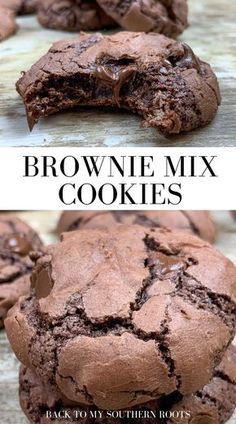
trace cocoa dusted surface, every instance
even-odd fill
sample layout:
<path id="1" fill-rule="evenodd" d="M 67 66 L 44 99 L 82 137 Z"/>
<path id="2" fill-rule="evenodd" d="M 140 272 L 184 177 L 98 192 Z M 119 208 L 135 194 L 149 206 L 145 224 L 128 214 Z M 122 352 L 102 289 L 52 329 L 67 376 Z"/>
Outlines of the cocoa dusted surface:
<path id="1" fill-rule="evenodd" d="M 171 37 L 175 37 L 182 33 L 188 26 L 188 8 L 186 0 L 158 0 L 154 1 L 150 0 L 128 0 L 124 1 L 116 0 L 98 0 L 98 2 L 105 12 L 109 15 L 125 29 L 132 31 L 157 32 Z"/>
<path id="2" fill-rule="evenodd" d="M 194 395 L 181 397 L 178 393 L 174 393 L 158 401 L 154 401 L 147 404 L 136 407 L 135 411 L 139 410 L 145 413 L 152 411 L 160 418 L 160 411 L 176 411 L 189 412 L 190 416 L 182 418 L 162 419 L 144 418 L 139 419 L 140 424 L 224 424 L 229 419 L 233 412 L 236 405 L 236 348 L 231 346 L 226 352 L 220 365 L 214 371 L 212 381 Z M 96 407 L 87 407 L 73 404 L 58 391 L 53 390 L 50 386 L 45 386 L 30 369 L 22 366 L 20 372 L 20 401 L 22 409 L 32 423 L 45 424 L 51 422 L 55 424 L 59 423 L 64 424 L 68 423 L 68 419 L 66 420 L 49 419 L 45 417 L 46 409 L 52 412 L 67 411 L 71 417 L 69 421 L 78 422 L 81 424 L 94 424 L 98 423 L 109 424 L 121 424 L 136 423 L 137 420 L 129 418 L 112 418 L 106 417 L 106 411 L 101 411 L 103 419 L 94 419 L 89 416 L 90 411 L 96 410 Z M 87 418 L 76 420 L 76 410 L 85 411 L 87 414 Z"/>
<path id="3" fill-rule="evenodd" d="M 63 232 L 79 229 L 84 229 L 109 228 L 118 223 L 127 224 L 136 224 L 148 227 L 166 227 L 166 228 L 183 230 L 198 236 L 203 239 L 211 243 L 214 242 L 216 235 L 216 228 L 211 213 L 207 211 L 161 211 L 157 210 L 153 211 L 74 211 L 64 211 L 61 215 L 57 227 L 57 232 L 59 235 Z"/>
<path id="4" fill-rule="evenodd" d="M 96 30 L 115 27 L 117 25 L 114 20 L 103 11 L 95 0 L 41 0 L 38 9 L 38 18 L 40 23 L 44 26 L 48 28 L 69 31 L 92 30 Z"/>
<path id="5" fill-rule="evenodd" d="M 33 264 L 29 256 L 30 251 L 41 249 L 42 244 L 36 232 L 27 224 L 18 218 L 5 215 L 0 215 L 0 327 L 3 327 L 3 322 L 8 310 L 13 306 L 20 296 L 29 294 L 30 284 L 29 276 L 31 272 Z"/>
<path id="6" fill-rule="evenodd" d="M 216 77 L 210 66 L 196 57 L 189 46 L 155 33 L 146 34 L 122 31 L 111 36 L 95 33 L 91 35 L 82 33 L 74 39 L 62 41 L 54 44 L 47 54 L 34 64 L 31 69 L 24 74 L 17 83 L 17 89 L 24 101 L 30 130 L 40 118 L 53 114 L 59 111 L 81 105 L 104 107 L 124 108 L 141 115 L 143 127 L 154 127 L 165 135 L 178 134 L 203 126 L 211 122 L 215 115 L 220 101 L 219 89 Z"/>
<path id="7" fill-rule="evenodd" d="M 183 395 L 192 394 L 210 381 L 214 369 L 220 362 L 235 333 L 236 302 L 236 268 L 231 262 L 209 244 L 189 234 L 163 229 L 151 229 L 138 226 L 118 225 L 108 231 L 96 230 L 86 230 L 64 233 L 62 243 L 44 248 L 42 255 L 35 253 L 32 257 L 36 263 L 32 276 L 32 295 L 22 299 L 10 312 L 5 322 L 7 334 L 15 354 L 22 363 L 36 372 L 45 384 L 51 383 L 72 401 L 89 405 L 94 404 L 101 409 L 120 409 L 144 403 L 171 393 L 176 390 Z"/>
<path id="8" fill-rule="evenodd" d="M 0 42 L 6 39 L 16 32 L 18 28 L 17 23 L 16 25 L 15 15 L 13 11 L 5 7 L 0 5 Z"/>

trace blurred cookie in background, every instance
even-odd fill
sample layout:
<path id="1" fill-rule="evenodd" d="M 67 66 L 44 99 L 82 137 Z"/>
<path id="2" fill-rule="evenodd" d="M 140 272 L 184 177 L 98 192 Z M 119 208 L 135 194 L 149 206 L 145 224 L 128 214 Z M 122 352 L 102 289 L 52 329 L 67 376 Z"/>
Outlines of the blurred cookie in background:
<path id="1" fill-rule="evenodd" d="M 29 256 L 29 253 L 34 250 L 38 251 L 42 247 L 42 243 L 38 235 L 27 223 L 16 217 L 5 214 L 0 214 L 0 327 L 2 327 L 4 319 L 8 310 L 13 306 L 20 296 L 25 295 L 29 292 L 30 282 L 30 276 L 33 264 Z"/>
<path id="2" fill-rule="evenodd" d="M 95 0 L 41 0 L 38 9 L 38 19 L 42 26 L 53 29 L 68 31 L 93 30 L 115 27 L 117 25 L 111 17 L 107 15 Z"/>
<path id="3" fill-rule="evenodd" d="M 136 224 L 148 227 L 166 227 L 166 228 L 183 230 L 196 235 L 212 244 L 214 242 L 216 235 L 216 227 L 214 223 L 212 215 L 209 211 L 163 211 L 157 210 L 155 211 L 65 211 L 62 213 L 57 226 L 57 231 L 59 235 L 63 232 L 79 229 L 92 228 L 108 228 L 118 223 L 127 224 Z"/>
<path id="4" fill-rule="evenodd" d="M 6 39 L 12 35 L 17 31 L 18 27 L 16 21 L 14 12 L 12 10 L 0 5 L 0 42 Z"/>

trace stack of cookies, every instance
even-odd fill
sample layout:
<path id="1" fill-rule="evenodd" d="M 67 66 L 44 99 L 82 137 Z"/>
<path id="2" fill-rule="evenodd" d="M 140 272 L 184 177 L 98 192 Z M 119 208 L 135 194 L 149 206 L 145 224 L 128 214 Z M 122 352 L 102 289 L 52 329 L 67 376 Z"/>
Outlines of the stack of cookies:
<path id="1" fill-rule="evenodd" d="M 23 410 L 32 423 L 60 423 L 77 422 L 85 424 L 104 423 L 124 424 L 139 422 L 143 424 L 155 423 L 224 424 L 231 415 L 236 405 L 236 352 L 231 343 L 235 335 L 236 323 L 236 269 L 233 263 L 213 248 L 211 244 L 192 233 L 212 241 L 214 237 L 214 227 L 207 212 L 128 212 L 68 213 L 64 212 L 58 226 L 59 231 L 64 230 L 60 243 L 41 248 L 30 255 L 35 264 L 31 278 L 31 293 L 19 299 L 18 303 L 10 310 L 5 321 L 6 330 L 13 350 L 22 364 L 20 375 L 20 401 Z"/>

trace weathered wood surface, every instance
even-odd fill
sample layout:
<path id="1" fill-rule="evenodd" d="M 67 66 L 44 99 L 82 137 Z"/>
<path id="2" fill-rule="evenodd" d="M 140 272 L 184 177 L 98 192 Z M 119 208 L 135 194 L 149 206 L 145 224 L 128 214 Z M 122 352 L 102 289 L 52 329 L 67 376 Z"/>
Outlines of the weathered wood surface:
<path id="1" fill-rule="evenodd" d="M 112 113 L 94 109 L 81 108 L 42 120 L 30 135 L 27 126 L 24 108 L 21 100 L 15 91 L 14 85 L 22 70 L 26 70 L 43 54 L 47 51 L 52 42 L 62 38 L 75 36 L 71 34 L 48 30 L 41 28 L 34 17 L 23 17 L 18 19 L 21 28 L 17 35 L 2 43 L 0 49 L 0 146 L 61 146 L 66 145 L 85 146 L 164 146 L 236 146 L 235 136 L 236 132 L 236 98 L 235 94 L 236 84 L 236 60 L 235 56 L 236 44 L 236 2 L 231 0 L 204 0 L 200 1 L 189 0 L 190 10 L 190 27 L 180 39 L 191 45 L 198 55 L 205 60 L 210 62 L 219 77 L 223 99 L 222 105 L 216 118 L 212 124 L 207 127 L 183 136 L 166 139 L 153 129 L 139 129 L 139 118 L 126 112 L 118 112 Z"/>
<path id="2" fill-rule="evenodd" d="M 10 348 L 4 331 L 0 331 L 0 424 L 26 424 L 27 422 L 19 407 L 18 398 L 18 369 L 19 365 Z M 236 263 L 236 223 L 233 222 L 228 212 L 219 212 L 215 214 L 218 226 L 218 235 L 216 243 L 216 246 Z M 57 238 L 54 233 L 55 224 L 58 216 L 58 212 L 25 212 L 17 214 L 24 218 L 39 231 L 45 243 L 55 242 Z M 229 424 L 236 424 L 236 410 L 234 415 L 228 423 Z"/>

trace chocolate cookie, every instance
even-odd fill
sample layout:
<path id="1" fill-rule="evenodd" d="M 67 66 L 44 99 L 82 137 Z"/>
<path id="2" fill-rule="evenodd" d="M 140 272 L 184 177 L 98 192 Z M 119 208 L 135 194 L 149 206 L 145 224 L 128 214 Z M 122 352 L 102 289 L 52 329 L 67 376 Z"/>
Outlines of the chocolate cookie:
<path id="1" fill-rule="evenodd" d="M 172 419 L 168 420 L 168 424 L 222 424 L 226 423 L 233 413 L 236 406 L 236 347 L 230 346 L 225 355 L 220 365 L 215 370 L 213 374 L 213 380 L 201 390 L 191 396 L 185 397 L 178 403 L 177 408 L 179 410 L 185 411 L 187 410 L 191 411 L 192 417 L 189 419 Z M 172 411 L 176 409 L 176 405 L 172 406 Z"/>
<path id="2" fill-rule="evenodd" d="M 40 0 L 0 0 L 0 6 L 1 6 L 5 7 L 11 10 L 16 14 L 26 14 L 33 13 L 36 11 L 38 2 Z"/>
<path id="3" fill-rule="evenodd" d="M 58 223 L 57 230 L 59 235 L 63 232 L 79 229 L 92 228 L 109 228 L 118 223 L 129 224 L 136 224 L 148 227 L 166 227 L 166 228 L 183 230 L 196 235 L 203 239 L 212 243 L 214 242 L 216 234 L 216 229 L 210 212 L 206 211 L 160 211 L 157 210 L 153 211 L 65 211 L 62 213 Z"/>
<path id="4" fill-rule="evenodd" d="M 37 10 L 38 5 L 40 4 L 40 0 L 21 0 L 21 5 L 18 11 L 18 14 L 28 14 L 35 13 Z"/>
<path id="5" fill-rule="evenodd" d="M 236 269 L 233 263 L 207 243 L 194 236 L 182 232 L 136 226 L 118 225 L 108 231 L 96 230 L 86 230 L 64 233 L 61 243 L 44 248 L 42 254 L 32 255 L 36 263 L 32 276 L 32 295 L 20 301 L 9 313 L 5 323 L 9 340 L 19 360 L 34 371 L 45 383 L 54 385 L 71 401 L 88 405 L 94 404 L 101 409 L 120 409 L 137 405 L 160 398 L 177 390 L 182 395 L 192 394 L 210 381 L 214 369 L 220 362 L 227 347 L 235 335 L 236 305 Z"/>
<path id="6" fill-rule="evenodd" d="M 231 211 L 232 216 L 235 220 L 236 218 L 236 211 Z"/>
<path id="7" fill-rule="evenodd" d="M 0 7 L 4 7 L 9 9 L 16 13 L 18 12 L 18 10 L 20 7 L 22 0 L 0 0 Z"/>
<path id="8" fill-rule="evenodd" d="M 27 224 L 18 218 L 4 215 L 0 215 L 0 327 L 2 327 L 4 319 L 8 310 L 13 306 L 20 296 L 27 294 L 29 291 L 30 284 L 29 279 L 33 264 L 28 255 L 30 251 L 39 249 L 42 245 L 41 241 L 35 231 Z"/>
<path id="9" fill-rule="evenodd" d="M 32 423 L 43 424 L 50 423 L 59 424 L 66 424 L 69 422 L 78 422 L 81 424 L 126 424 L 130 423 L 153 424 L 224 424 L 231 416 L 236 406 L 236 356 L 235 349 L 231 346 L 225 355 L 221 364 L 214 372 L 212 381 L 200 391 L 192 395 L 181 398 L 176 392 L 171 395 L 163 398 L 159 401 L 154 401 L 150 403 L 136 407 L 133 411 L 140 411 L 144 415 L 150 415 L 150 418 L 142 418 L 136 419 L 128 418 L 115 418 L 107 417 L 107 411 L 100 411 L 102 418 L 93 419 L 90 414 L 96 411 L 95 407 L 86 407 L 69 402 L 59 391 L 54 391 L 49 386 L 45 386 L 30 369 L 22 366 L 20 372 L 20 401 L 22 409 Z M 61 413 L 61 417 L 67 413 L 70 419 L 55 419 L 46 418 L 46 411 L 50 411 L 51 415 Z M 175 412 L 175 418 L 169 418 L 161 419 L 161 417 L 167 410 L 170 414 Z M 78 411 L 82 411 L 87 417 L 76 419 Z M 127 415 L 132 413 L 132 409 L 127 411 L 120 411 L 120 415 Z M 176 417 L 178 411 L 179 418 Z"/>
<path id="10" fill-rule="evenodd" d="M 0 6 L 0 42 L 7 38 L 16 32 L 18 27 L 17 26 L 14 13 L 13 11 L 7 8 Z"/>
<path id="11" fill-rule="evenodd" d="M 162 35 L 156 34 L 135 33 L 123 31 L 110 36 L 99 34 L 83 34 L 72 40 L 62 41 L 55 43 L 48 53 L 44 56 L 27 72 L 20 79 L 17 83 L 17 90 L 24 100 L 30 129 L 42 117 L 79 105 L 98 106 L 113 106 L 128 109 L 140 115 L 143 120 L 141 125 L 155 127 L 166 135 L 175 134 L 202 126 L 210 122 L 215 116 L 220 99 L 218 84 L 216 78 L 209 65 L 199 60 L 187 45 L 174 41 Z"/>
<path id="12" fill-rule="evenodd" d="M 40 23 L 44 26 L 48 28 L 70 31 L 91 30 L 95 30 L 104 28 L 108 28 L 116 26 L 116 22 L 103 11 L 95 0 L 42 0 L 39 5 L 38 12 L 38 18 Z"/>
<path id="13" fill-rule="evenodd" d="M 127 0 L 124 2 L 117 0 L 98 0 L 98 2 L 105 12 L 109 15 L 124 28 L 131 31 L 157 32 L 171 37 L 175 37 L 182 33 L 188 26 L 188 9 L 186 0 Z"/>

